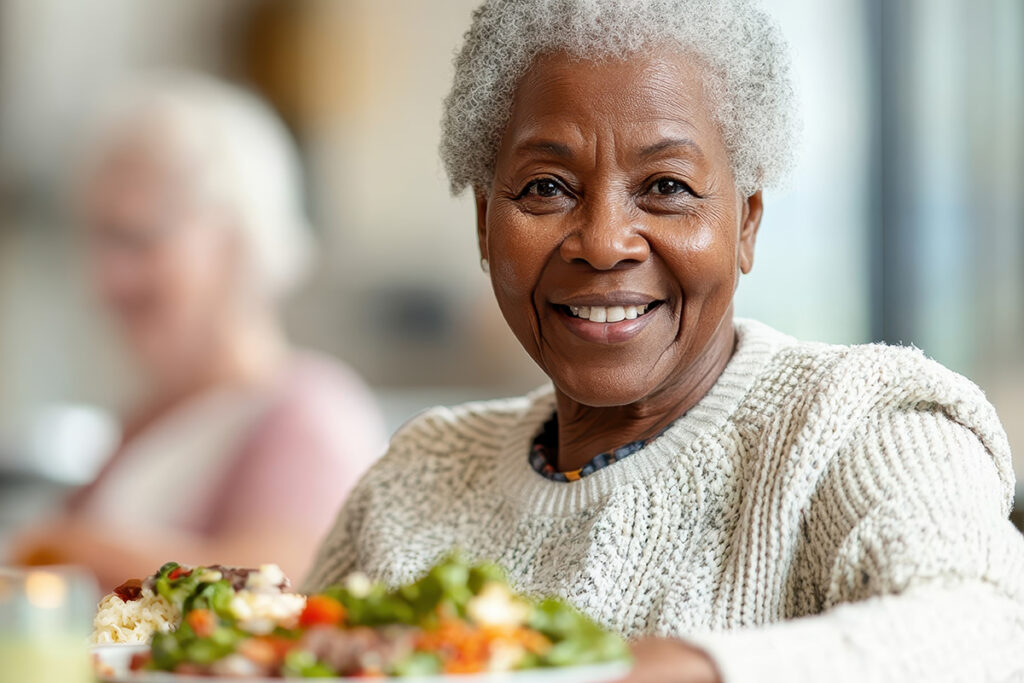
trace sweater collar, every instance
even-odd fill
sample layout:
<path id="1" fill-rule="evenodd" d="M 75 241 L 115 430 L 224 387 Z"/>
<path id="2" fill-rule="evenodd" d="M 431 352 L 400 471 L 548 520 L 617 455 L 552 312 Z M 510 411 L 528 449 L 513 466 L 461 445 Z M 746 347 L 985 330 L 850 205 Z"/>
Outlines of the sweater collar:
<path id="1" fill-rule="evenodd" d="M 733 417 L 746 394 L 769 360 L 790 338 L 754 320 L 735 319 L 737 342 L 733 355 L 711 390 L 685 414 L 674 422 L 664 433 L 628 458 L 603 468 L 580 480 L 567 483 L 546 479 L 531 467 L 528 458 L 532 441 L 555 411 L 554 388 L 549 384 L 530 393 L 520 417 L 504 437 L 495 465 L 495 477 L 507 499 L 525 512 L 556 516 L 574 513 L 600 503 L 618 488 L 658 477 L 660 467 L 667 461 L 681 456 L 702 437 L 719 433 Z"/>

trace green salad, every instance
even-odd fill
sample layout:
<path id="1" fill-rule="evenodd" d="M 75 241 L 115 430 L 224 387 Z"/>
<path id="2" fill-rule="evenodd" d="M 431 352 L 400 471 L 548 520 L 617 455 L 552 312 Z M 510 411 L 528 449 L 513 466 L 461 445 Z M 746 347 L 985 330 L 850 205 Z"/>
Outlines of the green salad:
<path id="1" fill-rule="evenodd" d="M 133 668 L 209 676 L 310 677 L 365 677 L 473 673 L 594 664 L 628 659 L 628 650 L 622 638 L 604 629 L 567 604 L 555 599 L 531 600 L 511 590 L 502 571 L 493 564 L 471 563 L 454 554 L 436 565 L 417 581 L 393 589 L 355 573 L 342 582 L 308 598 L 280 590 L 271 577 L 254 586 L 253 571 L 218 567 L 189 568 L 170 562 L 147 581 L 153 590 L 181 610 L 181 623 L 174 632 L 154 634 L 148 653 L 133 662 Z"/>

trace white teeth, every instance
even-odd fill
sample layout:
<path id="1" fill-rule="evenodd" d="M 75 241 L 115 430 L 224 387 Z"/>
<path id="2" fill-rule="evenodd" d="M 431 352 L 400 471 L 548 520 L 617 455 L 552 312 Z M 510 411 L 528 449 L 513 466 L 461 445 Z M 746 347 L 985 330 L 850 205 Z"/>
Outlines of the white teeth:
<path id="1" fill-rule="evenodd" d="M 602 323 L 613 323 L 625 320 L 631 320 L 643 315 L 649 310 L 652 304 L 636 306 L 612 306 L 608 307 L 588 306 L 568 306 L 572 315 L 581 319 Z"/>
<path id="2" fill-rule="evenodd" d="M 607 307 L 606 321 L 609 323 L 619 322 L 625 319 L 626 315 L 624 307 L 620 306 Z"/>

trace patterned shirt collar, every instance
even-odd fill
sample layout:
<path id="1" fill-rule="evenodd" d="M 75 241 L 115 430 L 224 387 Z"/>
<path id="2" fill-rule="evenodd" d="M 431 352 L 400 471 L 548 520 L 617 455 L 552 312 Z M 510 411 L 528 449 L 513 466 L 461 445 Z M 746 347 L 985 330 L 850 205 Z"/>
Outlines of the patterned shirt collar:
<path id="1" fill-rule="evenodd" d="M 530 465 L 537 473 L 552 481 L 567 482 L 576 481 L 614 463 L 624 459 L 640 450 L 667 430 L 671 424 L 649 438 L 632 442 L 610 451 L 596 455 L 580 468 L 567 471 L 558 471 L 554 464 L 557 460 L 558 444 L 558 431 L 557 412 L 544 425 L 540 433 L 534 438 L 529 455 Z"/>

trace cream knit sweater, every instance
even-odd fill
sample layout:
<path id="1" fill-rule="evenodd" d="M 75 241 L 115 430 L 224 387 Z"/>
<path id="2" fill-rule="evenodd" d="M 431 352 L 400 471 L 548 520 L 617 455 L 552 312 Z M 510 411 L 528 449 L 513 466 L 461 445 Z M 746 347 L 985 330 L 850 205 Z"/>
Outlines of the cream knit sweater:
<path id="1" fill-rule="evenodd" d="M 993 409 L 976 386 L 911 349 L 872 345 L 848 347 L 799 342 L 754 321 L 738 321 L 736 353 L 711 391 L 665 433 L 640 451 L 575 483 L 553 482 L 532 471 L 527 456 L 532 439 L 552 413 L 555 401 L 550 387 L 523 398 L 432 409 L 411 421 L 393 437 L 388 453 L 357 486 L 320 551 L 306 588 L 321 587 L 358 568 L 390 583 L 413 579 L 453 546 L 504 565 L 515 585 L 530 593 L 560 595 L 603 624 L 631 638 L 647 634 L 680 636 L 706 649 L 716 661 L 726 683 L 881 681 L 933 683 L 1024 680 L 1024 541 L 1008 520 L 1014 480 L 1007 440 Z"/>

